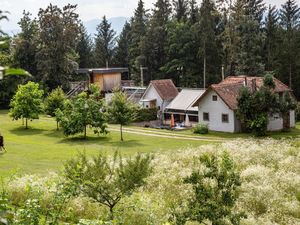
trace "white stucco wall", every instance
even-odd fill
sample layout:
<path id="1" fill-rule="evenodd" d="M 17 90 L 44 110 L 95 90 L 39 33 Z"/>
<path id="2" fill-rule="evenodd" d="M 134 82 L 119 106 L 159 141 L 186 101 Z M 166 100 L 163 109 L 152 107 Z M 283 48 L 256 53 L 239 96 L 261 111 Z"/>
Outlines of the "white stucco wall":
<path id="1" fill-rule="evenodd" d="M 147 89 L 142 99 L 140 100 L 146 99 L 150 100 L 151 99 L 156 99 L 156 107 L 160 106 L 160 108 L 164 110 L 164 108 L 170 103 L 168 102 L 163 101 L 154 87 L 150 84 L 150 85 Z M 146 107 L 147 103 L 149 108 L 150 106 L 148 102 L 146 102 L 142 103 L 141 101 L 141 105 L 143 105 L 143 107 Z"/>
<path id="2" fill-rule="evenodd" d="M 282 117 L 279 116 L 279 114 L 274 114 L 273 116 L 269 116 L 269 122 L 267 128 L 268 131 L 277 131 L 282 130 L 283 126 L 283 121 Z"/>
<path id="3" fill-rule="evenodd" d="M 199 108 L 199 123 L 208 124 L 208 127 L 210 130 L 228 132 L 235 132 L 235 118 L 233 110 L 230 109 L 223 101 L 218 95 L 218 97 L 217 101 L 213 101 L 212 98 L 213 95 L 217 95 L 214 91 L 210 91 L 200 102 L 198 106 Z M 229 122 L 227 123 L 222 122 L 222 114 L 228 114 Z M 203 121 L 203 113 L 205 112 L 209 113 L 209 121 Z"/>

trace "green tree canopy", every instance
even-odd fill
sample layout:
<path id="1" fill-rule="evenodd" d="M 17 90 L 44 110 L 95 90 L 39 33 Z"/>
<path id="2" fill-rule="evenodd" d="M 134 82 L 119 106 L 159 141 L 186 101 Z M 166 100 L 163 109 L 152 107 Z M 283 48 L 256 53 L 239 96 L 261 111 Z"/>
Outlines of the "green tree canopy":
<path id="1" fill-rule="evenodd" d="M 105 111 L 105 107 L 103 99 L 99 99 L 96 95 L 88 95 L 83 92 L 66 103 L 63 111 L 59 110 L 56 111 L 56 115 L 65 135 L 67 136 L 74 135 L 79 133 L 83 133 L 85 139 L 87 136 L 87 127 L 89 126 L 94 129 L 94 133 L 100 134 L 106 134 L 107 132 L 106 127 L 107 129 L 107 123 L 106 125 L 107 117 Z"/>
<path id="2" fill-rule="evenodd" d="M 199 157 L 200 164 L 205 167 L 201 170 L 194 170 L 190 176 L 186 178 L 184 182 L 192 185 L 194 194 L 193 198 L 188 202 L 188 210 L 184 213 L 182 217 L 178 217 L 178 224 L 185 224 L 186 221 L 196 221 L 205 224 L 208 222 L 214 225 L 229 224 L 239 224 L 242 214 L 234 211 L 235 203 L 239 195 L 238 189 L 241 185 L 240 175 L 232 159 L 226 151 L 219 157 L 214 154 L 205 153 Z"/>
<path id="3" fill-rule="evenodd" d="M 17 91 L 15 95 L 12 99 L 10 104 L 11 108 L 10 111 L 10 115 L 14 120 L 23 119 L 23 117 L 26 121 L 25 125 L 27 130 L 28 128 L 28 120 L 37 119 L 39 118 L 39 114 L 42 113 L 42 98 L 44 93 L 43 90 L 39 90 L 39 84 L 32 82 L 28 82 L 27 84 L 19 86 Z"/>
<path id="4" fill-rule="evenodd" d="M 120 127 L 121 141 L 123 141 L 123 129 L 122 131 L 123 126 L 128 124 L 134 120 L 135 114 L 135 109 L 133 103 L 132 103 L 127 99 L 127 95 L 123 92 L 119 91 L 115 91 L 112 97 L 112 99 L 111 103 L 109 107 L 109 111 L 110 119 L 115 123 L 120 124 Z"/>
<path id="5" fill-rule="evenodd" d="M 114 207 L 119 203 L 121 199 L 132 194 L 137 188 L 145 184 L 145 178 L 150 175 L 151 169 L 150 163 L 152 158 L 150 155 L 143 156 L 139 154 L 133 158 L 123 160 L 121 156 L 116 153 L 112 161 L 105 156 L 100 154 L 92 158 L 92 160 L 88 160 L 85 154 L 80 154 L 77 158 L 70 160 L 65 164 L 64 173 L 65 176 L 68 181 L 74 184 L 78 187 L 78 194 L 82 194 L 93 199 L 96 202 L 108 207 L 110 211 L 110 219 L 114 219 Z"/>

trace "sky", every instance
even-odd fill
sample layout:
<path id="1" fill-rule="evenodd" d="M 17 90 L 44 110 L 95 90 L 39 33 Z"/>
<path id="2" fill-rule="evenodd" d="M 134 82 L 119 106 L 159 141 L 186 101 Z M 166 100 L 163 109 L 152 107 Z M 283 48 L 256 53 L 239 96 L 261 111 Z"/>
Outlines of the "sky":
<path id="1" fill-rule="evenodd" d="M 78 12 L 81 19 L 84 22 L 95 19 L 99 19 L 105 15 L 109 18 L 116 17 L 132 17 L 134 10 L 137 6 L 138 0 L 0 0 L 0 9 L 4 11 L 9 11 L 9 21 L 1 21 L 0 27 L 4 30 L 9 31 L 18 29 L 18 22 L 22 16 L 23 9 L 24 10 L 31 12 L 34 17 L 36 17 L 38 12 L 39 8 L 45 8 L 51 3 L 57 5 L 61 7 L 69 3 L 78 5 Z M 286 1 L 284 0 L 265 0 L 266 4 L 271 4 L 279 6 Z M 153 4 L 156 0 L 144 0 L 147 9 L 152 9 Z M 198 0 L 199 4 L 202 0 Z"/>

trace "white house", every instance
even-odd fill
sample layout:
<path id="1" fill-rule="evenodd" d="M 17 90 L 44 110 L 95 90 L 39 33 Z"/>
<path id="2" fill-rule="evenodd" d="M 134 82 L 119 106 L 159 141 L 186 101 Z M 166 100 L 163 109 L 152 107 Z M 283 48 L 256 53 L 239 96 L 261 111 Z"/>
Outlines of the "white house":
<path id="1" fill-rule="evenodd" d="M 198 106 L 198 111 L 199 123 L 208 124 L 209 130 L 228 132 L 241 132 L 241 125 L 236 115 L 237 105 L 237 97 L 239 96 L 239 92 L 242 86 L 248 86 L 251 90 L 255 90 L 263 85 L 263 77 L 230 76 L 218 84 L 214 84 L 209 87 L 205 92 L 205 93 L 198 98 L 192 106 Z M 269 118 L 268 130 L 270 131 L 281 130 L 283 127 L 283 119 L 278 115 L 274 115 Z M 274 91 L 280 95 L 287 91 L 292 92 L 290 88 L 274 77 L 275 86 Z M 289 127 L 295 127 L 295 111 L 290 111 Z"/>
<path id="2" fill-rule="evenodd" d="M 202 96 L 202 94 L 206 91 L 203 89 L 182 89 L 179 93 L 173 100 L 165 109 L 164 114 L 165 112 L 165 118 L 168 124 L 172 114 L 174 117 L 174 119 L 176 123 L 184 123 L 185 126 L 190 126 L 198 123 L 198 107 L 193 105 L 198 98 Z"/>
<path id="3" fill-rule="evenodd" d="M 140 104 L 145 108 L 159 108 L 157 109 L 163 112 L 167 105 L 178 95 L 178 91 L 176 87 L 171 79 L 164 79 L 162 80 L 152 80 L 143 95 L 140 101 Z"/>

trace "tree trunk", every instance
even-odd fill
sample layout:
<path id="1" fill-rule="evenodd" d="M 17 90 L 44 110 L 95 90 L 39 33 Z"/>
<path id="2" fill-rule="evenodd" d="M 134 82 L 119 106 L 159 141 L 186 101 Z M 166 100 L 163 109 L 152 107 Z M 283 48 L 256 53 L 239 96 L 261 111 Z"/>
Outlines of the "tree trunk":
<path id="1" fill-rule="evenodd" d="M 57 132 L 59 129 L 59 123 L 60 122 L 56 121 L 57 125 Z"/>
<path id="2" fill-rule="evenodd" d="M 114 215 L 113 208 L 115 206 L 110 206 L 110 210 L 109 208 L 110 212 L 110 220 L 112 221 L 114 219 Z"/>
<path id="3" fill-rule="evenodd" d="M 122 129 L 122 125 L 120 123 L 120 131 L 121 137 L 121 141 L 123 141 L 123 134 Z"/>
<path id="4" fill-rule="evenodd" d="M 282 117 L 283 119 L 283 129 L 284 131 L 288 131 L 290 128 L 290 112 L 286 112 L 288 113 L 284 113 Z"/>
<path id="5" fill-rule="evenodd" d="M 25 118 L 25 128 L 28 129 L 28 120 L 29 119 Z"/>
<path id="6" fill-rule="evenodd" d="M 86 139 L 87 135 L 87 131 L 86 126 L 85 124 L 84 131 L 84 139 Z"/>
<path id="7" fill-rule="evenodd" d="M 290 61 L 289 68 L 289 88 L 293 89 L 292 88 L 292 65 Z"/>
<path id="8" fill-rule="evenodd" d="M 206 86 L 206 44 L 204 41 L 204 52 L 203 67 L 203 87 L 205 90 Z"/>

